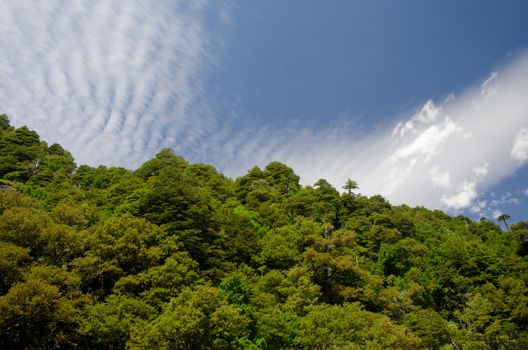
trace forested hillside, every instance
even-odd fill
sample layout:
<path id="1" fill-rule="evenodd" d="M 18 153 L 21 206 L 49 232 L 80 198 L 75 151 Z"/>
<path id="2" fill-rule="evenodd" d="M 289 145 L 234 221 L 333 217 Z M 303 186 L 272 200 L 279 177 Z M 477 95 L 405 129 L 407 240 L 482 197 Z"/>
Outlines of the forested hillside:
<path id="1" fill-rule="evenodd" d="M 262 169 L 256 167 L 235 181 L 224 176 L 208 164 L 190 164 L 167 148 L 135 170 L 113 167 L 76 165 L 71 154 L 57 144 L 49 145 L 26 127 L 13 128 L 5 115 L 0 117 L 0 349 L 417 349 L 528 349 L 528 222 L 518 222 L 505 231 L 488 219 L 477 223 L 465 217 L 452 217 L 440 211 L 391 205 L 382 196 L 360 196 L 355 182 L 350 180 L 339 190 L 322 179 L 312 186 L 300 186 L 298 176 L 286 165 L 274 161 Z"/>

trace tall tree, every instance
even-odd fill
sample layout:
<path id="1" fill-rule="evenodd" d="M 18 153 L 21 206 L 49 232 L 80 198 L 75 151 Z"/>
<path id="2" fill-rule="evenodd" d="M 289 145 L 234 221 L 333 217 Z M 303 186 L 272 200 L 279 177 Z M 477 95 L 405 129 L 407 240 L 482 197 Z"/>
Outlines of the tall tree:
<path id="1" fill-rule="evenodd" d="M 9 130 L 11 127 L 9 120 L 6 114 L 1 114 L 0 117 L 0 131 Z"/>
<path id="2" fill-rule="evenodd" d="M 342 188 L 348 191 L 348 194 L 352 194 L 352 190 L 359 189 L 357 182 L 349 178 L 345 183 L 345 184 Z"/>
<path id="3" fill-rule="evenodd" d="M 510 230 L 507 221 L 508 220 L 511 218 L 509 215 L 505 214 L 501 214 L 501 215 L 497 217 L 497 221 L 501 221 L 503 222 L 505 226 L 507 231 L 509 231 Z"/>

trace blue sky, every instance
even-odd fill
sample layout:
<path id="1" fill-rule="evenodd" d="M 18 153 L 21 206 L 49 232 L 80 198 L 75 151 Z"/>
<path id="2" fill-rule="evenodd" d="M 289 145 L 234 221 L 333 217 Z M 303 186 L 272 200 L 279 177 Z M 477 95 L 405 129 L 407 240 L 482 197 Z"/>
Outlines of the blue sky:
<path id="1" fill-rule="evenodd" d="M 527 218 L 528 198 L 528 74 L 528 4 L 524 1 L 230 1 L 226 2 L 144 1 L 50 1 L 6 0 L 0 4 L 0 112 L 8 113 L 16 124 L 28 124 L 49 141 L 58 142 L 72 151 L 80 163 L 136 167 L 163 147 L 170 147 L 190 161 L 211 163 L 232 177 L 243 175 L 250 167 L 278 159 L 293 167 L 306 185 L 324 177 L 338 187 L 349 177 L 357 180 L 364 194 L 380 193 L 393 202 L 443 209 L 453 214 L 493 217 L 504 211 L 516 221 Z"/>
<path id="2" fill-rule="evenodd" d="M 261 119 L 265 122 L 296 118 L 318 120 L 344 115 L 366 115 L 373 118 L 391 118 L 400 113 L 405 113 L 429 99 L 443 98 L 448 94 L 462 90 L 488 76 L 494 68 L 528 45 L 528 26 L 525 16 L 528 5 L 520 1 L 502 5 L 495 1 L 333 1 L 330 6 L 319 1 L 252 1 L 236 3 L 232 10 L 233 22 L 228 34 L 226 56 L 216 78 L 223 91 L 222 98 L 231 101 L 236 97 L 242 98 L 241 113 Z"/>

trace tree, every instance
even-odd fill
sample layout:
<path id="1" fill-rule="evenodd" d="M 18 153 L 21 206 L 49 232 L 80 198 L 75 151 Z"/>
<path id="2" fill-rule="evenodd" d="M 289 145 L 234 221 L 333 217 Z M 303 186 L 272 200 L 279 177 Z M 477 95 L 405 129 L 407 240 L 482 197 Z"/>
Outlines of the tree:
<path id="1" fill-rule="evenodd" d="M 296 191 L 300 188 L 299 181 L 299 176 L 294 173 L 293 169 L 279 162 L 272 162 L 267 165 L 263 171 L 263 175 L 270 185 L 278 190 L 282 194 L 288 194 L 292 193 Z"/>
<path id="2" fill-rule="evenodd" d="M 357 182 L 349 178 L 345 183 L 344 187 L 342 188 L 348 191 L 348 194 L 352 194 L 352 190 L 359 189 Z"/>
<path id="3" fill-rule="evenodd" d="M 511 218 L 509 215 L 505 214 L 501 214 L 501 215 L 497 217 L 497 221 L 501 221 L 503 222 L 505 226 L 507 231 L 509 231 L 509 227 L 507 221 L 508 220 Z"/>
<path id="4" fill-rule="evenodd" d="M 422 339 L 422 345 L 428 349 L 439 349 L 450 342 L 449 327 L 448 321 L 442 318 L 438 313 L 433 310 L 427 309 L 417 309 L 407 315 L 407 325 L 414 333 Z"/>
<path id="5" fill-rule="evenodd" d="M 45 143 L 41 143 L 37 133 L 24 126 L 17 129 L 9 128 L 0 133 L 0 177 L 7 179 L 25 182 L 34 174 L 39 163 L 39 159 L 46 154 L 46 149 Z"/>
<path id="6" fill-rule="evenodd" d="M 14 285 L 6 295 L 0 297 L 0 348 L 5 349 L 53 349 L 69 347 L 74 342 L 77 326 L 80 320 L 78 312 L 71 301 L 61 296 L 58 288 L 38 279 L 33 279 Z"/>
<path id="7" fill-rule="evenodd" d="M 134 275 L 129 275 L 118 280 L 115 284 L 113 290 L 116 293 L 120 293 L 139 296 L 144 301 L 152 305 L 161 307 L 172 298 L 176 296 L 183 288 L 199 281 L 198 264 L 190 258 L 186 252 L 178 252 L 166 259 L 162 265 L 152 267 L 147 270 Z"/>
<path id="8" fill-rule="evenodd" d="M 308 247 L 303 254 L 303 261 L 306 267 L 311 271 L 314 280 L 321 288 L 323 302 L 333 303 L 356 299 L 361 290 L 362 278 L 365 274 L 357 259 L 357 250 L 356 235 L 352 232 L 344 230 L 338 230 L 328 235 L 324 234 L 314 234 L 307 237 L 305 243 Z"/>
<path id="9" fill-rule="evenodd" d="M 48 147 L 36 133 L 24 127 L 11 127 L 6 116 L 0 116 L 0 349 L 207 349 L 371 349 L 528 349 L 528 221 L 511 224 L 506 213 L 496 219 L 505 223 L 484 219 L 480 223 L 463 216 L 453 217 L 441 211 L 392 205 L 380 195 L 360 196 L 357 183 L 349 178 L 340 192 L 322 178 L 312 186 L 300 186 L 298 176 L 286 165 L 273 161 L 264 169 L 254 168 L 234 182 L 207 164 L 191 164 L 166 148 L 135 171 L 117 167 L 77 165 L 69 152 L 56 143 Z"/>
<path id="10" fill-rule="evenodd" d="M 84 317 L 86 321 L 81 330 L 81 334 L 88 336 L 87 347 L 94 349 L 124 349 L 132 330 L 135 326 L 143 321 L 149 321 L 157 316 L 156 310 L 151 306 L 140 300 L 130 298 L 123 296 L 112 295 L 106 299 L 104 303 L 100 303 L 87 307 Z"/>
<path id="11" fill-rule="evenodd" d="M 241 202 L 245 204 L 247 194 L 253 190 L 253 182 L 260 180 L 264 180 L 264 174 L 261 169 L 257 167 L 253 167 L 253 168 L 249 170 L 247 174 L 243 176 L 236 179 L 235 182 L 235 191 L 236 195 Z"/>
<path id="12" fill-rule="evenodd" d="M 511 226 L 511 230 L 518 244 L 517 252 L 520 256 L 524 256 L 528 255 L 528 221 L 521 221 Z"/>
<path id="13" fill-rule="evenodd" d="M 135 328 L 126 348 L 133 350 L 146 349 L 223 349 L 242 348 L 236 342 L 249 335 L 249 328 L 251 320 L 235 305 L 231 305 L 223 298 L 219 289 L 211 287 L 201 286 L 194 291 L 189 289 L 185 290 L 168 304 L 160 316 L 154 320 Z"/>
<path id="14" fill-rule="evenodd" d="M 42 210 L 31 208 L 11 208 L 4 211 L 0 218 L 0 240 L 12 243 L 21 247 L 28 248 L 31 250 L 31 255 L 36 256 L 39 252 L 41 244 L 40 240 L 42 231 L 51 225 L 51 220 L 48 214 Z"/>
<path id="15" fill-rule="evenodd" d="M 0 132 L 8 130 L 12 128 L 10 124 L 9 120 L 6 114 L 1 114 L 0 117 Z"/>
<path id="16" fill-rule="evenodd" d="M 388 317 L 365 311 L 357 302 L 341 306 L 321 304 L 316 306 L 310 307 L 308 315 L 301 320 L 300 335 L 298 341 L 307 349 L 406 349 L 419 349 L 421 344 L 420 339 L 401 326 L 394 324 Z"/>
<path id="17" fill-rule="evenodd" d="M 13 283 L 22 279 L 23 273 L 23 268 L 30 262 L 29 249 L 19 247 L 13 244 L 0 241 L 0 295 L 5 294 Z"/>

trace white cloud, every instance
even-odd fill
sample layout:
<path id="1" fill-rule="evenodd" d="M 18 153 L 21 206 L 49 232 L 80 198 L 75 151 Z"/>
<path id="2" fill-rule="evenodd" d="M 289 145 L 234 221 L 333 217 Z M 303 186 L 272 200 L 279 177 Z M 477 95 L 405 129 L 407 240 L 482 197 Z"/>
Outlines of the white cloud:
<path id="1" fill-rule="evenodd" d="M 469 207 L 473 202 L 476 197 L 477 199 L 476 182 L 469 182 L 462 185 L 461 189 L 454 194 L 450 195 L 443 195 L 441 199 L 444 204 L 449 208 L 456 209 L 454 210 L 463 209 Z"/>
<path id="2" fill-rule="evenodd" d="M 489 163 L 486 163 L 482 165 L 474 168 L 473 171 L 476 177 L 481 178 L 485 177 L 488 173 Z"/>
<path id="3" fill-rule="evenodd" d="M 15 125 L 25 124 L 37 130 L 44 139 L 60 143 L 73 152 L 79 162 L 95 165 L 100 163 L 136 166 L 163 147 L 172 147 L 191 158 L 200 146 L 201 140 L 218 129 L 218 121 L 210 116 L 208 99 L 203 90 L 202 79 L 215 63 L 218 28 L 207 28 L 205 21 L 208 14 L 212 12 L 224 22 L 229 20 L 229 7 L 197 1 L 118 1 L 48 0 L 44 1 L 16 0 L 0 1 L 0 111 L 10 114 Z"/>
<path id="4" fill-rule="evenodd" d="M 436 153 L 438 149 L 457 129 L 457 125 L 451 121 L 449 117 L 446 117 L 445 120 L 437 125 L 433 125 L 421 132 L 407 144 L 400 147 L 391 155 L 390 160 L 392 162 L 397 162 L 402 159 L 417 155 L 421 155 L 425 156 L 425 161 L 428 161 Z"/>
<path id="5" fill-rule="evenodd" d="M 497 92 L 499 87 L 497 81 L 498 76 L 498 72 L 494 72 L 490 74 L 489 78 L 484 81 L 481 85 L 481 96 L 486 97 L 488 97 L 493 95 Z"/>
<path id="6" fill-rule="evenodd" d="M 517 197 L 513 196 L 511 192 L 506 192 L 501 196 L 490 201 L 490 207 L 498 207 L 503 206 L 509 204 L 520 204 L 520 200 Z"/>
<path id="7" fill-rule="evenodd" d="M 451 176 L 449 172 L 442 172 L 437 168 L 439 167 L 435 167 L 430 170 L 431 180 L 433 183 L 433 185 L 445 188 L 450 188 L 451 186 Z"/>
<path id="8" fill-rule="evenodd" d="M 485 193 L 479 197 L 486 197 L 486 200 L 480 200 L 474 201 L 473 205 L 469 208 L 471 212 L 479 215 L 480 217 L 495 218 L 504 213 L 504 208 L 510 208 L 513 206 L 521 205 L 523 201 L 521 197 L 520 199 L 517 195 L 522 194 L 523 191 L 515 191 L 514 193 L 508 192 L 503 193 L 499 196 L 495 193 Z"/>
<path id="9" fill-rule="evenodd" d="M 259 144 L 246 157 L 234 148 L 234 158 L 227 159 L 219 165 L 233 175 L 241 175 L 254 164 L 264 165 L 271 160 L 278 160 L 290 165 L 300 174 L 304 184 L 313 184 L 318 178 L 325 178 L 339 188 L 347 178 L 353 178 L 358 182 L 363 193 L 370 195 L 380 193 L 393 202 L 457 211 L 468 208 L 483 212 L 488 204 L 481 196 L 487 189 L 514 173 L 521 165 L 510 156 L 513 140 L 518 131 L 526 127 L 528 110 L 528 56 L 521 56 L 510 64 L 495 72 L 482 84 L 468 89 L 456 97 L 452 94 L 439 105 L 429 101 L 408 119 L 362 135 L 352 128 L 340 125 L 320 130 L 299 130 L 298 126 L 268 127 L 259 131 L 254 130 L 238 137 L 238 147 L 243 149 L 245 144 Z"/>
<path id="10" fill-rule="evenodd" d="M 516 160 L 522 163 L 528 160 L 528 128 L 522 128 L 517 134 L 514 141 L 513 146 L 511 150 L 511 156 Z"/>
<path id="11" fill-rule="evenodd" d="M 475 214 L 477 214 L 481 217 L 485 216 L 483 213 L 487 206 L 487 201 L 483 200 L 475 203 L 473 205 L 470 209 L 471 212 Z"/>
<path id="12" fill-rule="evenodd" d="M 500 210 L 495 210 L 492 212 L 492 216 L 495 220 L 496 219 L 504 213 Z"/>
<path id="13" fill-rule="evenodd" d="M 205 24 L 212 11 L 223 26 L 230 22 L 229 7 L 202 2 L 170 1 L 70 1 L 50 0 L 38 2 L 26 0 L 7 0 L 0 2 L 0 110 L 11 115 L 15 125 L 26 124 L 35 129 L 47 140 L 60 143 L 74 153 L 79 162 L 93 164 L 115 164 L 135 167 L 163 147 L 169 147 L 190 160 L 211 162 L 231 176 L 239 176 L 255 165 L 263 166 L 270 161 L 277 160 L 292 166 L 301 177 L 304 184 L 312 184 L 320 178 L 326 178 L 338 188 L 349 178 L 355 179 L 365 194 L 382 194 L 393 202 L 455 210 L 470 208 L 481 211 L 489 206 L 479 196 L 486 189 L 514 173 L 527 158 L 528 128 L 528 57 L 524 56 L 458 96 L 451 94 L 438 103 L 429 101 L 398 123 L 391 118 L 383 128 L 362 132 L 344 123 L 323 128 L 294 123 L 282 125 L 252 125 L 250 119 L 217 116 L 204 87 L 204 79 L 218 62 L 222 28 L 210 28 Z"/>
<path id="14" fill-rule="evenodd" d="M 398 136 L 403 137 L 407 132 L 411 132 L 417 127 L 419 127 L 425 124 L 430 124 L 435 121 L 441 110 L 438 106 L 436 106 L 432 100 L 428 100 L 421 109 L 406 122 L 405 123 L 399 122 L 392 132 L 392 137 Z"/>

